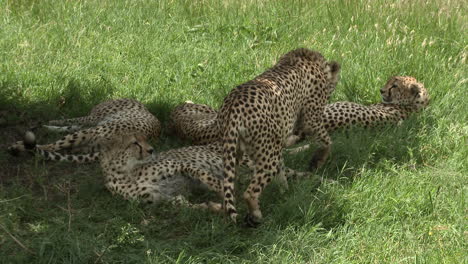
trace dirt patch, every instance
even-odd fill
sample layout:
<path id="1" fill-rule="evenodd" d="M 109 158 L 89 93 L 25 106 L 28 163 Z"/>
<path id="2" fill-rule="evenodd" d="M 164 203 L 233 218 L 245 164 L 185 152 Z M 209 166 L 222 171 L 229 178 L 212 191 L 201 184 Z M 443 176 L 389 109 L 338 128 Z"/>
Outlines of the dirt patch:
<path id="1" fill-rule="evenodd" d="M 35 159 L 33 155 L 29 153 L 21 153 L 17 156 L 13 156 L 8 152 L 7 148 L 14 143 L 23 139 L 24 133 L 28 130 L 34 130 L 41 142 L 50 142 L 57 139 L 60 135 L 51 134 L 39 128 L 42 120 L 33 119 L 24 112 L 13 110 L 4 110 L 0 112 L 0 185 L 7 186 L 15 181 L 28 186 L 33 185 L 38 174 L 43 174 L 49 177 L 71 174 L 78 169 L 78 165 L 69 163 L 65 164 L 50 162 L 50 163 L 40 159 Z M 47 166 L 43 165 L 47 163 Z M 82 164 L 80 168 L 84 166 Z"/>

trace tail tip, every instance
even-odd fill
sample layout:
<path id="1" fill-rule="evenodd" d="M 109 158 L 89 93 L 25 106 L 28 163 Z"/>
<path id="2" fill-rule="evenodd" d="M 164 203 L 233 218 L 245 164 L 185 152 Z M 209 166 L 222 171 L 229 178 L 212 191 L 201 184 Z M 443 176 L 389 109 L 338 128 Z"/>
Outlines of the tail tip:
<path id="1" fill-rule="evenodd" d="M 24 139 L 24 144 L 26 149 L 33 149 L 36 145 L 36 138 L 35 134 L 31 131 L 27 131 L 25 134 Z"/>

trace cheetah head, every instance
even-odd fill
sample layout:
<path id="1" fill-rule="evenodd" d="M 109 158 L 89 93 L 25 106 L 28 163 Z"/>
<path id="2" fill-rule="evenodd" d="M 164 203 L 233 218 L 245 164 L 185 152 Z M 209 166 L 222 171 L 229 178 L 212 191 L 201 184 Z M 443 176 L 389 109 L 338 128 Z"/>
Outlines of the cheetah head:
<path id="1" fill-rule="evenodd" d="M 101 150 L 101 162 L 107 163 L 111 163 L 115 166 L 119 167 L 125 170 L 133 168 L 137 164 L 153 155 L 154 151 L 153 147 L 148 143 L 146 137 L 141 135 L 124 135 L 110 140 L 102 144 Z"/>
<path id="2" fill-rule="evenodd" d="M 408 106 L 413 107 L 419 110 L 425 107 L 429 102 L 429 97 L 426 89 L 423 84 L 417 81 L 414 77 L 406 76 L 394 76 L 389 79 L 385 85 L 380 91 L 384 104 L 394 104 L 404 106 Z"/>

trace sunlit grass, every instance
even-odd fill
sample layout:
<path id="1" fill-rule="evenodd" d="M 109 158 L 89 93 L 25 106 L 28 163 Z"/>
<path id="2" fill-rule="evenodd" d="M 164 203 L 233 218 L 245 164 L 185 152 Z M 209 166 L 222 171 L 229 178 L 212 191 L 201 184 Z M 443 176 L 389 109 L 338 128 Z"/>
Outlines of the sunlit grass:
<path id="1" fill-rule="evenodd" d="M 247 229 L 227 223 L 221 216 L 185 209 L 175 209 L 168 205 L 149 208 L 113 197 L 105 190 L 96 167 L 47 163 L 32 159 L 16 160 L 0 152 L 0 167 L 4 168 L 0 189 L 0 262 L 95 263 L 167 263 L 440 263 L 462 263 L 466 258 L 466 190 L 468 117 L 467 100 L 467 7 L 463 1 L 270 1 L 185 1 L 179 0 L 145 1 L 9 1 L 0 3 L 0 116 L 5 136 L 0 143 L 4 147 L 14 138 L 9 131 L 19 130 L 37 121 L 83 115 L 94 105 L 108 98 L 129 97 L 141 100 L 164 122 L 173 106 L 188 99 L 218 107 L 230 89 L 252 78 L 274 64 L 281 54 L 298 47 L 311 48 L 342 64 L 342 78 L 331 101 L 350 100 L 360 103 L 372 103 L 380 100 L 378 90 L 391 75 L 412 75 L 425 84 L 431 96 L 430 107 L 398 126 L 369 131 L 359 129 L 335 134 L 332 154 L 325 167 L 317 172 L 325 181 L 317 187 L 307 180 L 292 184 L 287 192 L 279 196 L 279 186 L 271 185 L 261 198 L 265 221 L 258 229 Z M 304 170 L 311 152 L 286 157 L 287 165 Z M 181 145 L 165 134 L 157 146 L 162 149 Z M 239 202 L 241 213 L 246 210 Z"/>

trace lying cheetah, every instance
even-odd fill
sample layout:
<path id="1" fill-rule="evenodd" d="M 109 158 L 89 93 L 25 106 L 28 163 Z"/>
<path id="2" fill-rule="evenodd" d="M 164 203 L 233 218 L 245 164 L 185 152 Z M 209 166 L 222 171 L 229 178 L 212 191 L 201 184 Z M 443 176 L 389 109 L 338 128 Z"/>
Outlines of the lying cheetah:
<path id="1" fill-rule="evenodd" d="M 115 135 L 135 134 L 139 134 L 147 138 L 158 138 L 161 130 L 161 125 L 157 118 L 148 111 L 142 103 L 132 99 L 118 99 L 104 102 L 99 104 L 93 108 L 88 116 L 69 119 L 48 121 L 50 125 L 44 126 L 50 130 L 72 133 L 53 143 L 44 145 L 39 145 L 36 147 L 50 151 L 57 151 L 80 147 L 92 147 L 97 144 L 102 140 L 105 140 Z"/>
<path id="2" fill-rule="evenodd" d="M 246 218 L 248 224 L 254 226 L 261 220 L 262 216 L 258 200 L 263 190 L 280 171 L 283 165 L 282 150 L 292 132 L 297 121 L 301 127 L 303 135 L 314 135 L 319 140 L 320 146 L 313 156 L 311 163 L 311 167 L 317 167 L 322 165 L 329 153 L 331 142 L 328 133 L 324 127 L 321 120 L 326 102 L 338 82 L 340 66 L 335 62 L 327 62 L 320 53 L 306 49 L 296 49 L 282 56 L 277 64 L 270 69 L 253 79 L 233 89 L 225 99 L 219 112 L 218 119 L 219 128 L 222 132 L 224 175 L 224 210 L 235 223 L 237 212 L 234 205 L 234 180 L 236 175 L 235 170 L 238 159 L 244 153 L 254 162 L 254 174 L 248 187 L 243 196 L 248 206 L 249 212 Z"/>
<path id="3" fill-rule="evenodd" d="M 183 195 L 197 188 L 204 187 L 216 192 L 222 197 L 222 181 L 223 177 L 222 158 L 222 146 L 221 142 L 200 146 L 193 146 L 170 150 L 156 154 L 143 136 L 137 135 L 122 135 L 100 142 L 100 152 L 81 154 L 64 154 L 57 152 L 52 152 L 37 148 L 35 136 L 32 132 L 27 132 L 24 140 L 9 147 L 19 152 L 31 150 L 48 160 L 84 163 L 99 161 L 105 180 L 105 186 L 111 193 L 119 195 L 129 200 L 140 200 L 147 203 L 156 203 L 162 201 L 172 201 L 190 207 L 208 209 L 215 211 L 221 211 L 222 207 L 220 203 L 208 202 L 193 204 L 187 201 Z M 297 172 L 285 167 L 285 176 L 288 178 L 304 177 L 305 173 Z M 251 162 L 246 158 L 240 161 L 241 166 L 248 168 L 252 166 Z"/>
<path id="4" fill-rule="evenodd" d="M 211 143 L 219 140 L 220 134 L 217 122 L 217 111 L 209 106 L 201 104 L 195 104 L 190 101 L 186 101 L 186 102 L 174 108 L 170 115 L 169 119 L 170 124 L 169 126 L 171 131 L 173 132 L 179 137 L 183 139 L 189 140 L 193 143 L 198 145 Z"/>
<path id="5" fill-rule="evenodd" d="M 414 77 L 406 76 L 392 76 L 380 91 L 383 102 L 366 106 L 351 102 L 338 102 L 327 105 L 324 112 L 323 120 L 325 128 L 330 132 L 344 128 L 348 128 L 352 126 L 373 127 L 389 123 L 398 123 L 408 118 L 410 114 L 420 111 L 428 105 L 429 101 L 429 96 L 427 90 L 423 84 L 417 81 Z M 289 150 L 289 153 L 295 153 L 309 148 L 309 144 L 293 149 Z M 302 139 L 296 137 L 297 142 Z M 295 128 L 299 130 L 302 128 Z"/>
<path id="6" fill-rule="evenodd" d="M 383 123 L 397 123 L 408 118 L 410 114 L 419 111 L 428 105 L 429 101 L 429 97 L 426 89 L 423 84 L 417 81 L 414 77 L 406 76 L 392 76 L 380 91 L 382 96 L 383 102 L 366 106 L 350 102 L 338 102 L 331 104 L 326 107 L 324 119 L 325 119 L 325 127 L 330 131 L 334 131 L 340 128 L 347 127 L 357 124 L 367 127 L 377 126 Z"/>
<path id="7" fill-rule="evenodd" d="M 203 161 L 210 156 L 209 149 L 202 151 L 190 151 L 190 147 L 184 151 L 168 151 L 155 156 L 153 148 L 148 143 L 145 136 L 133 134 L 125 135 L 117 135 L 101 141 L 99 145 L 99 152 L 82 154 L 65 154 L 36 148 L 35 137 L 32 132 L 27 132 L 23 142 L 18 142 L 10 147 L 20 152 L 28 150 L 32 150 L 47 160 L 66 161 L 81 163 L 99 161 L 105 180 L 105 186 L 111 193 L 120 195 L 127 200 L 134 200 L 138 199 L 148 203 L 152 203 L 165 200 L 174 201 L 180 199 L 179 194 L 196 185 L 195 182 L 202 183 L 211 190 L 221 194 L 221 187 L 222 183 L 219 178 L 213 175 L 213 171 L 221 171 L 221 166 L 211 167 Z M 221 204 L 208 202 L 199 204 L 186 204 L 191 207 L 200 208 L 208 208 L 216 211 L 221 209 Z"/>
<path id="8" fill-rule="evenodd" d="M 419 111 L 428 105 L 429 99 L 427 91 L 423 84 L 417 81 L 414 77 L 406 76 L 392 76 L 380 91 L 384 99 L 382 103 L 378 103 L 367 106 L 351 102 L 337 102 L 326 105 L 322 121 L 326 129 L 331 132 L 356 125 L 362 126 L 366 128 L 380 125 L 386 123 L 396 123 L 408 118 L 411 113 Z M 171 118 L 172 128 L 178 137 L 192 141 L 195 144 L 206 144 L 220 140 L 220 134 L 219 129 L 216 123 L 217 111 L 207 105 L 197 104 L 188 101 L 175 108 L 171 114 Z M 300 149 L 296 148 L 295 152 Z"/>

